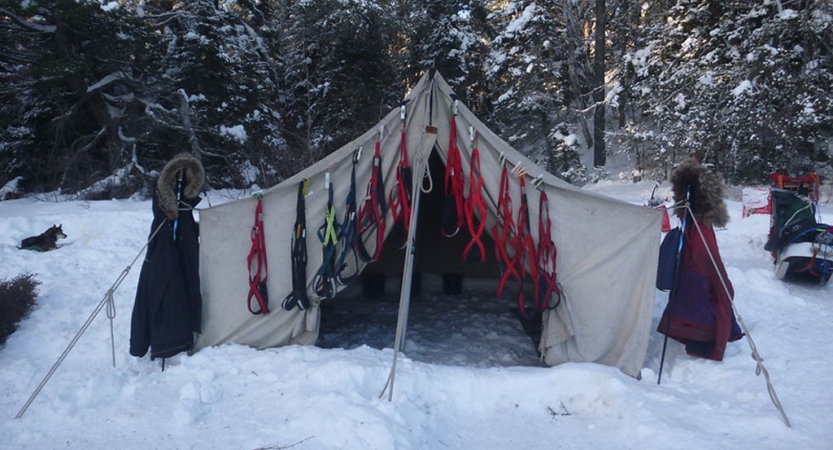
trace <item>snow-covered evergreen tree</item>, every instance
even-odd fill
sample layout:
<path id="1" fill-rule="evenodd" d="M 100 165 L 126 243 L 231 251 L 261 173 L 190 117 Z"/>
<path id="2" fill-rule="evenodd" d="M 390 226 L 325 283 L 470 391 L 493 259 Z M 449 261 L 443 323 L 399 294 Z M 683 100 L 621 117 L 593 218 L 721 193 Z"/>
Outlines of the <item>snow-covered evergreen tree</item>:
<path id="1" fill-rule="evenodd" d="M 492 1 L 489 6 L 496 33 L 492 41 L 487 73 L 494 106 L 492 121 L 508 141 L 532 157 L 547 163 L 549 169 L 568 180 L 579 181 L 584 180 L 584 172 L 577 154 L 575 134 L 580 127 L 586 142 L 590 141 L 582 110 L 589 100 L 586 95 L 589 80 L 587 50 L 580 40 L 580 29 L 584 21 L 578 18 L 589 11 L 554 1 Z"/>
<path id="2" fill-rule="evenodd" d="M 75 192 L 91 179 L 103 178 L 130 163 L 133 141 L 127 130 L 132 119 L 126 112 L 130 103 L 136 99 L 145 69 L 143 63 L 150 59 L 145 51 L 151 40 L 135 17 L 115 5 L 102 6 L 99 2 L 45 0 L 37 2 L 20 2 L 0 9 L 2 44 L 9 58 L 3 58 L 2 69 L 3 82 L 0 88 L 0 158 L 3 174 L 9 178 L 24 176 L 24 189 L 35 190 L 64 189 Z"/>
<path id="3" fill-rule="evenodd" d="M 330 0 L 313 1 L 281 1 L 279 11 L 285 32 L 280 42 L 280 57 L 284 67 L 282 100 L 288 141 L 300 164 L 306 166 L 353 139 L 377 121 L 393 107 L 404 92 L 388 55 L 389 32 L 390 20 L 385 10 L 373 2 Z"/>
<path id="4" fill-rule="evenodd" d="M 831 57 L 829 45 L 821 43 L 831 41 L 831 7 L 829 2 L 777 2 L 679 0 L 664 19 L 658 16 L 645 30 L 648 34 L 646 46 L 628 55 L 628 61 L 634 68 L 634 91 L 643 109 L 643 119 L 629 130 L 632 145 L 649 146 L 655 163 L 696 153 L 703 160 L 714 164 L 733 180 L 762 182 L 772 170 L 796 172 L 821 168 L 831 157 L 825 153 L 831 134 Z"/>
<path id="5" fill-rule="evenodd" d="M 405 18 L 404 22 L 400 20 L 400 28 L 406 30 L 409 34 L 407 49 L 407 75 L 414 80 L 426 70 L 435 69 L 440 72 L 462 101 L 477 113 L 487 112 L 489 105 L 483 68 L 489 53 L 485 43 L 490 32 L 486 20 L 487 12 L 482 1 L 476 0 L 444 1 L 440 0 L 420 0 L 405 3 L 405 10 L 399 16 Z"/>
<path id="6" fill-rule="evenodd" d="M 215 7 L 214 0 L 195 0 L 169 9 L 160 1 L 147 6 L 158 7 L 144 13 L 148 23 L 160 37 L 164 51 L 148 87 L 151 96 L 145 99 L 148 116 L 153 118 L 155 125 L 149 132 L 160 157 L 167 158 L 174 151 L 188 151 L 201 156 L 212 184 L 218 186 L 236 186 L 254 183 L 269 185 L 286 175 L 280 163 L 287 150 L 281 127 L 279 79 L 272 49 L 255 26 L 244 20 L 246 11 Z"/>

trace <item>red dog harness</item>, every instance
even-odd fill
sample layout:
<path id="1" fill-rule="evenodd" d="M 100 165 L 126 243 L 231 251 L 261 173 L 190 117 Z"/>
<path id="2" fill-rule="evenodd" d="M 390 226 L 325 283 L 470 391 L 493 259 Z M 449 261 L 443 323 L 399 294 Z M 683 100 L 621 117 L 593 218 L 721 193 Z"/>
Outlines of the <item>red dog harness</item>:
<path id="1" fill-rule="evenodd" d="M 537 253 L 538 258 L 537 262 L 539 278 L 539 285 L 536 289 L 536 304 L 537 310 L 540 314 L 546 309 L 552 294 L 558 297 L 552 307 L 553 308 L 557 307 L 561 300 L 561 295 L 560 290 L 557 284 L 557 270 L 556 265 L 557 253 L 557 249 L 551 237 L 551 221 L 549 211 L 548 198 L 545 192 L 541 190 L 539 204 L 539 241 Z"/>
<path id="2" fill-rule="evenodd" d="M 520 314 L 527 318 L 532 318 L 539 312 L 538 289 L 538 282 L 535 249 L 535 244 L 530 232 L 530 225 L 528 203 L 526 191 L 525 174 L 522 168 L 519 172 L 519 179 L 521 194 L 521 205 L 518 212 L 518 230 L 516 235 L 515 254 L 513 260 L 513 264 L 516 271 L 519 284 L 518 303 Z M 529 262 L 530 273 L 535 289 L 535 302 L 533 315 L 529 315 L 526 308 L 523 291 L 524 279 L 526 275 L 526 262 Z"/>
<path id="3" fill-rule="evenodd" d="M 454 98 L 452 107 L 448 151 L 446 165 L 444 189 L 446 198 L 446 204 L 444 210 L 442 226 L 442 234 L 447 237 L 454 237 L 464 225 L 465 216 L 464 209 L 464 174 L 462 168 L 462 161 L 459 148 L 457 144 L 456 120 L 458 100 Z"/>
<path id="4" fill-rule="evenodd" d="M 406 139 L 406 115 L 404 103 L 401 107 L 401 119 L 402 125 L 401 130 L 400 153 L 400 157 L 396 173 L 396 185 L 390 194 L 389 203 L 392 213 L 394 222 L 392 231 L 394 242 L 397 248 L 403 249 L 407 243 L 407 237 L 409 233 L 411 214 L 411 197 L 412 183 L 413 179 L 408 155 Z"/>
<path id="5" fill-rule="evenodd" d="M 509 192 L 509 181 L 508 172 L 505 166 L 502 169 L 499 194 L 497 208 L 498 222 L 492 227 L 492 233 L 495 243 L 495 254 L 501 269 L 501 278 L 497 290 L 497 295 L 500 296 L 503 290 L 506 281 L 512 274 L 520 283 L 520 275 L 515 269 L 509 250 L 506 246 L 511 246 L 513 251 L 512 254 L 517 253 L 515 248 L 516 242 L 513 215 L 512 201 Z"/>
<path id="6" fill-rule="evenodd" d="M 387 204 L 385 200 L 385 191 L 381 165 L 380 146 L 380 141 L 376 139 L 371 178 L 367 186 L 367 192 L 359 211 L 358 222 L 358 238 L 355 245 L 360 258 L 365 262 L 377 261 L 380 256 L 383 244 L 386 224 Z M 369 254 L 364 245 L 363 236 L 376 227 L 376 245 L 373 256 Z"/>
<path id="7" fill-rule="evenodd" d="M 477 146 L 476 135 L 473 131 L 473 142 L 471 156 L 469 182 L 470 180 L 470 190 L 469 195 L 465 200 L 464 206 L 466 223 L 471 239 L 465 248 L 463 254 L 463 259 L 468 262 L 475 263 L 484 263 L 486 258 L 486 253 L 482 238 L 485 226 L 485 220 L 487 212 L 487 208 L 482 196 L 482 189 L 483 181 L 480 166 L 480 154 Z M 477 219 L 475 219 L 475 211 L 477 214 Z"/>
<path id="8" fill-rule="evenodd" d="M 268 269 L 266 255 L 262 215 L 263 217 L 262 197 L 257 194 L 257 205 L 255 211 L 255 217 L 254 224 L 251 230 L 251 236 L 252 246 L 247 258 L 249 275 L 249 284 L 248 305 L 249 311 L 253 314 L 269 314 L 268 298 L 266 285 Z M 254 308 L 252 303 L 253 297 L 258 305 L 258 309 Z"/>

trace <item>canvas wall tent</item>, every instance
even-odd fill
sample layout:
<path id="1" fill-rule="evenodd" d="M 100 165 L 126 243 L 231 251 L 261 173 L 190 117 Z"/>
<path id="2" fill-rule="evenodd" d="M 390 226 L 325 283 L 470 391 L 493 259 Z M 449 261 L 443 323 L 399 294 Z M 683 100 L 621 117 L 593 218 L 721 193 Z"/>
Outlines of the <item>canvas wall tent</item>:
<path id="1" fill-rule="evenodd" d="M 271 313 L 256 316 L 247 309 L 249 282 L 246 259 L 252 244 L 250 236 L 257 200 L 253 198 L 234 201 L 200 211 L 201 246 L 200 263 L 203 304 L 203 325 L 196 349 L 230 342 L 263 348 L 294 344 L 313 344 L 317 338 L 321 300 L 312 293 L 313 277 L 322 260 L 321 244 L 315 232 L 323 222 L 327 196 L 324 179 L 328 172 L 334 186 L 337 217 L 341 220 L 349 187 L 354 150 L 363 149 L 356 171 L 357 192 L 361 198 L 370 179 L 374 145 L 381 133 L 380 148 L 387 197 L 393 188 L 403 132 L 414 174 L 413 209 L 420 209 L 422 177 L 432 150 L 447 162 L 453 94 L 449 86 L 437 72 L 427 73 L 406 97 L 405 117 L 398 107 L 365 134 L 300 173 L 263 192 L 262 201 Z M 495 222 L 502 164 L 525 167 L 527 180 L 541 176 L 540 190 L 548 194 L 552 237 L 557 247 L 558 278 L 567 297 L 558 307 L 544 313 L 540 348 L 545 364 L 553 365 L 565 362 L 595 362 L 620 368 L 625 373 L 636 376 L 641 369 L 647 348 L 655 298 L 655 282 L 662 213 L 581 190 L 544 171 L 489 130 L 465 105 L 459 104 L 455 128 L 464 172 L 468 177 L 471 157 L 470 128 L 477 131 L 483 177 L 483 194 L 487 208 L 487 233 Z M 290 250 L 298 186 L 305 179 L 309 179 L 310 193 L 306 198 L 308 264 L 306 288 L 313 306 L 304 311 L 280 309 L 280 301 L 291 291 Z M 531 235 L 538 239 L 539 190 L 528 188 Z M 519 180 L 513 177 L 510 191 L 515 215 L 520 204 Z M 406 321 L 409 299 L 408 290 L 404 288 L 400 303 L 400 322 Z M 403 286 L 408 286 L 411 260 L 405 257 Z M 388 210 L 386 233 L 390 233 L 392 218 Z M 372 252 L 376 241 L 371 238 L 365 241 Z M 443 180 L 434 180 L 434 189 L 441 189 Z M 460 254 L 443 257 L 462 261 Z M 420 233 L 416 226 L 411 228 L 413 235 Z"/>

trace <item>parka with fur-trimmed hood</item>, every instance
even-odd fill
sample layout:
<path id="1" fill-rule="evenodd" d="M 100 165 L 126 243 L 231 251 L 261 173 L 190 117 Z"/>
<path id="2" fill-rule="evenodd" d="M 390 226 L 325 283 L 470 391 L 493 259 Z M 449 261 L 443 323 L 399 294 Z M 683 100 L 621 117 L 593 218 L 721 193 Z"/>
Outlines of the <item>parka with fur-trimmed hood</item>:
<path id="1" fill-rule="evenodd" d="M 677 206 L 676 214 L 685 225 L 682 250 L 676 281 L 665 310 L 658 326 L 658 331 L 684 344 L 689 355 L 722 361 L 728 342 L 740 339 L 743 335 L 735 319 L 732 307 L 734 292 L 718 250 L 714 227 L 723 227 L 730 221 L 724 198 L 725 188 L 721 177 L 692 159 L 678 166 L 671 178 L 674 201 Z"/>
<path id="2" fill-rule="evenodd" d="M 137 357 L 144 356 L 150 348 L 151 358 L 166 358 L 193 348 L 194 333 L 200 333 L 202 304 L 200 290 L 199 267 L 198 227 L 191 210 L 200 202 L 199 194 L 205 181 L 203 168 L 200 161 L 185 152 L 171 159 L 164 167 L 157 181 L 152 203 L 153 217 L 146 255 L 139 278 L 131 323 L 130 354 Z M 179 201 L 177 196 L 178 185 L 182 187 Z"/>

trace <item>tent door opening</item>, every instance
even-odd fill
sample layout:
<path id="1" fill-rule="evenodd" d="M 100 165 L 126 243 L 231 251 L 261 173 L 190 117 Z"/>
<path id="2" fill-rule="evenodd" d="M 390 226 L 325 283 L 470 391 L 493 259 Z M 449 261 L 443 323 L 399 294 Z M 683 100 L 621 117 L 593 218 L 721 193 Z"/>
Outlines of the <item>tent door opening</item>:
<path id="1" fill-rule="evenodd" d="M 404 354 L 415 360 L 450 365 L 475 366 L 540 366 L 537 343 L 540 324 L 530 326 L 519 321 L 515 302 L 516 286 L 509 286 L 499 299 L 495 294 L 500 272 L 494 253 L 494 242 L 485 232 L 483 237 L 486 259 L 484 263 L 475 264 L 464 262 L 462 254 L 471 237 L 464 228 L 454 237 L 445 237 L 441 231 L 445 197 L 443 186 L 445 165 L 435 150 L 428 161 L 434 188 L 423 193 L 416 223 L 414 274 Z M 364 345 L 379 349 L 392 347 L 394 343 L 405 252 L 386 241 L 379 260 L 366 266 L 361 277 L 332 300 L 323 302 L 319 337 L 316 345 L 320 347 L 352 349 Z"/>

